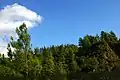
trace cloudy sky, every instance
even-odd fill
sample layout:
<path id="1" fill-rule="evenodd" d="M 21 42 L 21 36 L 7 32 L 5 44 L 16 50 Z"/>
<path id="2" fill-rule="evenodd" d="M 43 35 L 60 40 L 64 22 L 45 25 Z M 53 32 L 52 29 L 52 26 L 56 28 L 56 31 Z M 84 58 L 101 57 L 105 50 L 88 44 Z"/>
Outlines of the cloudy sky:
<path id="1" fill-rule="evenodd" d="M 7 52 L 7 48 L 6 50 L 7 45 L 9 42 L 10 35 L 11 36 L 15 37 L 14 38 L 16 37 L 16 33 L 15 30 L 17 26 L 18 28 L 21 24 L 25 23 L 28 28 L 29 29 L 30 29 L 37 26 L 42 22 L 43 19 L 44 18 L 35 12 L 22 5 L 21 5 L 18 3 L 14 3 L 10 5 L 11 4 L 9 4 L 0 9 L 0 51 L 1 53 L 5 53 Z"/>
<path id="2" fill-rule="evenodd" d="M 1 46 L 3 46 L 5 45 L 7 41 L 5 37 L 11 35 L 15 36 L 15 34 L 14 29 L 18 26 L 23 22 L 26 22 L 27 25 L 30 30 L 29 31 L 31 35 L 33 47 L 40 47 L 45 45 L 46 46 L 64 44 L 70 44 L 68 43 L 74 44 L 78 44 L 78 38 L 81 37 L 82 37 L 87 34 L 95 35 L 96 34 L 103 30 L 106 31 L 114 31 L 119 37 L 120 33 L 120 30 L 119 32 L 120 26 L 120 0 L 0 0 L 0 38 Z M 4 51 L 4 49 L 0 48 L 0 49 Z"/>

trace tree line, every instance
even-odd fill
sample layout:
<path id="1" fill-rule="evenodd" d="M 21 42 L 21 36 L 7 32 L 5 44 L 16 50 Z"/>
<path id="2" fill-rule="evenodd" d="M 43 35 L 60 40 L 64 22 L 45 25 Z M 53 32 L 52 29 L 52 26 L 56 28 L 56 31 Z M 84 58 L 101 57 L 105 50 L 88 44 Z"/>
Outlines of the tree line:
<path id="1" fill-rule="evenodd" d="M 8 53 L 7 51 L 8 57 L 5 57 L 3 53 L 0 58 L 0 74 L 1 76 L 5 76 L 24 77 L 25 79 L 34 80 L 71 80 L 76 77 L 78 77 L 80 78 L 75 80 L 83 80 L 85 79 L 80 79 L 81 74 L 79 73 L 85 74 L 92 73 L 90 74 L 98 73 L 102 73 L 119 72 L 120 66 L 120 40 L 115 34 L 113 31 L 107 32 L 101 31 L 101 34 L 99 35 L 94 36 L 90 35 L 87 35 L 82 38 L 79 38 L 78 43 L 78 45 L 70 44 L 68 44 L 56 46 L 53 45 L 49 47 L 36 48 L 32 49 L 32 47 L 30 35 L 27 28 L 25 24 L 23 23 L 22 25 L 17 28 L 16 29 L 17 37 L 19 38 L 15 39 L 11 36 L 10 41 L 10 42 L 7 47 Z M 110 80 L 108 79 L 99 79 L 102 80 Z"/>

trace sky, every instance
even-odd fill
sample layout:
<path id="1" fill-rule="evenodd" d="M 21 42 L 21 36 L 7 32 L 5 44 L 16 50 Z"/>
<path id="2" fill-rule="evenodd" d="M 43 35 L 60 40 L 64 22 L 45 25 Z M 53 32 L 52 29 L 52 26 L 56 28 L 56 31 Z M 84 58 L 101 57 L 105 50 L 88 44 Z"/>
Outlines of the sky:
<path id="1" fill-rule="evenodd" d="M 13 8 L 13 4 L 15 7 L 19 6 L 23 6 L 22 7 L 19 11 L 19 9 L 15 8 L 15 10 L 17 9 L 17 12 L 13 13 L 9 8 L 10 12 L 7 12 L 7 18 L 5 17 L 4 18 L 0 20 L 6 20 L 12 13 L 13 16 L 9 19 L 12 20 L 14 19 L 12 17 L 17 15 L 17 21 L 18 19 L 20 25 L 21 21 L 22 18 L 22 21 L 27 21 L 28 25 L 30 29 L 29 30 L 31 37 L 31 42 L 33 47 L 38 47 L 54 45 L 67 44 L 78 44 L 78 41 L 79 37 L 82 37 L 86 35 L 86 34 L 95 35 L 98 33 L 98 34 L 102 31 L 106 31 L 108 32 L 112 30 L 113 31 L 119 36 L 120 34 L 119 28 L 120 26 L 120 0 L 0 0 L 0 14 L 3 10 L 5 12 L 4 15 L 4 16 L 6 16 L 6 12 L 4 10 L 7 5 L 12 6 Z M 11 33 L 12 34 L 13 36 L 14 32 L 10 32 L 14 29 L 12 27 L 2 27 L 1 24 L 0 26 L 0 32 L 1 30 L 0 34 L 6 33 L 9 34 Z M 14 26 L 19 25 L 18 24 L 17 22 L 16 25 L 14 25 L 14 20 L 11 25 L 15 28 Z M 21 12 L 26 12 L 25 13 L 17 14 Z M 4 23 L 1 22 L 0 24 Z M 23 8 L 24 6 L 25 10 Z M 11 31 L 10 29 L 12 28 L 12 29 Z M 23 18 L 26 17 L 25 19 Z"/>

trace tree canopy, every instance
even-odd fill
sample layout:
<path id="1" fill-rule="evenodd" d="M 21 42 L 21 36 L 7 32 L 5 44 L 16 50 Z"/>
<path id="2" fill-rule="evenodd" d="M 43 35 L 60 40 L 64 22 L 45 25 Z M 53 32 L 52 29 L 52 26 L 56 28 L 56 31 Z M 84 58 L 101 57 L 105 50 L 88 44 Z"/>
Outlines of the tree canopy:
<path id="1" fill-rule="evenodd" d="M 72 74 L 83 72 L 81 73 L 86 73 L 105 72 L 112 72 L 116 70 L 119 71 L 120 65 L 120 51 L 119 53 L 120 47 L 120 38 L 119 40 L 113 31 L 107 32 L 101 31 L 101 34 L 99 35 L 94 36 L 90 35 L 86 35 L 85 37 L 81 38 L 78 39 L 78 45 L 70 44 L 66 44 L 64 45 L 62 44 L 58 46 L 43 47 L 41 48 L 38 47 L 33 49 L 32 48 L 30 40 L 31 40 L 30 35 L 25 24 L 23 23 L 22 25 L 15 29 L 18 37 L 19 38 L 15 39 L 11 36 L 11 38 L 10 43 L 9 43 L 7 48 L 8 50 L 8 57 L 4 57 L 4 55 L 1 56 L 0 61 L 0 75 L 5 76 L 11 76 L 26 77 L 31 80 L 38 80 L 36 79 L 45 80 L 55 80 L 57 79 L 62 80 L 66 80 L 70 79 L 71 76 L 68 75 L 74 75 Z"/>

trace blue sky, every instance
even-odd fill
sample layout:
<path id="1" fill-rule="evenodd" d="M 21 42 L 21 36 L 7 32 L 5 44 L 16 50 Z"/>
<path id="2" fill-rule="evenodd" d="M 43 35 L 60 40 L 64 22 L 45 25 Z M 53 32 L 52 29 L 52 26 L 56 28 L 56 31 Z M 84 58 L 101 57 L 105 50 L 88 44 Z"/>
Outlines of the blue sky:
<path id="1" fill-rule="evenodd" d="M 37 47 L 54 45 L 67 44 L 78 44 L 78 41 L 79 37 L 82 37 L 86 35 L 86 34 L 95 35 L 101 31 L 103 30 L 108 32 L 109 31 L 114 31 L 119 37 L 120 33 L 119 31 L 120 23 L 120 0 L 0 0 L 0 8 L 5 7 L 3 6 L 10 5 L 16 3 L 18 3 L 32 10 L 41 15 L 44 19 L 42 23 L 38 26 L 31 29 L 30 32 L 32 40 L 33 47 Z"/>

